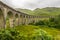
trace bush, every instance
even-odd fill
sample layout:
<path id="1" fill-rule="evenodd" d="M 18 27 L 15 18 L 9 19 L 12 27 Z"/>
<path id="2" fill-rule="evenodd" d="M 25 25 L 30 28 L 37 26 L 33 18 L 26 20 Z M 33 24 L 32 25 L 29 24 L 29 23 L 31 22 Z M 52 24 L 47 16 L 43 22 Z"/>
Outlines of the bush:
<path id="1" fill-rule="evenodd" d="M 59 16 L 55 18 L 50 18 L 49 22 L 50 26 L 56 28 L 60 29 L 60 17 Z"/>
<path id="2" fill-rule="evenodd" d="M 10 29 L 0 30 L 0 40 L 40 40 L 41 39 L 41 40 L 51 40 L 51 39 L 53 40 L 52 36 L 50 36 L 47 34 L 47 32 L 45 32 L 45 31 L 38 28 L 37 29 L 33 27 L 31 27 L 30 29 L 28 28 L 29 30 L 25 29 L 24 30 L 22 29 L 22 32 L 21 29 L 18 27 L 19 29 L 14 28 L 14 29 L 13 28 L 11 29 L 9 28 Z M 25 28 L 27 28 L 26 26 Z M 32 28 L 33 30 L 31 30 Z M 27 32 L 28 30 L 29 32 Z M 22 28 L 23 28 L 23 25 Z M 24 31 L 24 30 L 26 30 Z M 20 29 L 20 30 L 19 29 Z M 30 31 L 29 31 L 30 30 Z M 33 30 L 34 30 L 34 31 Z M 33 31 L 33 32 L 32 31 Z M 32 32 L 32 33 L 31 33 Z"/>
<path id="3" fill-rule="evenodd" d="M 42 21 L 40 21 L 34 24 L 37 26 L 40 25 L 40 26 L 43 25 L 45 25 L 45 22 L 41 20 Z"/>
<path id="4" fill-rule="evenodd" d="M 19 32 L 18 32 L 15 30 L 10 29 L 8 30 L 0 30 L 1 31 L 0 34 L 0 40 L 13 40 L 18 39 Z"/>
<path id="5" fill-rule="evenodd" d="M 38 22 L 33 25 L 40 26 L 46 26 L 54 28 L 56 28 L 60 29 L 60 16 L 58 16 L 54 18 L 49 18 L 49 20 L 41 20 Z"/>

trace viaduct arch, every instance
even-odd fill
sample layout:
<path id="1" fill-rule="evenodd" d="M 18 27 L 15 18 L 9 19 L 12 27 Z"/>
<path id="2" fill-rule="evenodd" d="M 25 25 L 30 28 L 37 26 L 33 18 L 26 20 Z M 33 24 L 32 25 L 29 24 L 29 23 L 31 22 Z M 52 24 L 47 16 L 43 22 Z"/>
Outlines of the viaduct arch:
<path id="1" fill-rule="evenodd" d="M 34 23 L 38 21 L 40 17 L 40 16 L 29 15 L 18 11 L 12 8 L 0 1 L 0 27 L 6 28 L 7 26 L 12 27 L 17 26 L 23 24 L 27 25 L 28 24 L 32 22 L 34 22 Z"/>

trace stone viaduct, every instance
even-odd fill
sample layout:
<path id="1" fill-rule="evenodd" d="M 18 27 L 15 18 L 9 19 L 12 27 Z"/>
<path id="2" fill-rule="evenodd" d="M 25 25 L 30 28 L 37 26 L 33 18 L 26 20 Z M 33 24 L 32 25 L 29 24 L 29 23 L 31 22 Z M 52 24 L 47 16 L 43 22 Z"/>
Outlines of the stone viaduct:
<path id="1" fill-rule="evenodd" d="M 18 11 L 12 8 L 0 1 L 0 28 L 12 27 L 17 26 L 23 24 L 27 25 L 28 24 L 34 22 L 34 23 L 38 21 L 39 20 L 39 16 L 29 15 Z"/>

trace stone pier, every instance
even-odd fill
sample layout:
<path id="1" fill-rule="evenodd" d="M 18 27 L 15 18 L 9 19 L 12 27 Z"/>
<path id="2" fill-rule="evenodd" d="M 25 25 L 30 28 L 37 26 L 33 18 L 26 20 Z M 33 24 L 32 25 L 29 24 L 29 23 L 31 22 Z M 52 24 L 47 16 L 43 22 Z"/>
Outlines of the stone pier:
<path id="1" fill-rule="evenodd" d="M 0 28 L 13 27 L 18 26 L 23 24 L 28 25 L 30 23 L 35 23 L 39 21 L 40 17 L 38 16 L 31 15 L 24 13 L 18 11 L 7 5 L 0 1 Z"/>

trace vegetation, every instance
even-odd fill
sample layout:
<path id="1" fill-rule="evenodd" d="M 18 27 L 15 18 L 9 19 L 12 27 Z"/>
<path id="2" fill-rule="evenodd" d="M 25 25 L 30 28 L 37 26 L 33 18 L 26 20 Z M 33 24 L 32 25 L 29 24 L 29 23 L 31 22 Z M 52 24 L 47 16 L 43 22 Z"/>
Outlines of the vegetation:
<path id="1" fill-rule="evenodd" d="M 12 29 L 6 30 L 2 29 L 1 31 L 0 29 L 0 40 L 15 40 L 19 39 L 18 34 L 19 36 L 19 32 L 15 31 L 17 30 Z"/>
<path id="2" fill-rule="evenodd" d="M 60 29 L 60 16 L 58 16 L 54 18 L 49 18 L 49 20 L 41 20 L 38 22 L 33 25 L 39 26 L 37 25 L 43 26 L 47 26 L 51 28 L 51 27 L 54 28 Z"/>
<path id="3" fill-rule="evenodd" d="M 7 18 L 7 28 L 6 29 L 0 29 L 0 40 L 60 40 L 60 8 L 54 8 L 54 7 L 50 8 L 47 7 L 47 8 L 40 9 L 38 8 L 32 11 L 31 10 L 27 10 L 27 9 L 21 9 L 22 12 L 27 12 L 28 14 L 31 14 L 34 15 L 35 14 L 35 15 L 41 15 L 43 17 L 43 16 L 55 16 L 51 18 L 49 18 L 49 20 L 48 20 L 45 18 L 45 20 L 43 19 L 43 20 L 41 20 L 38 22 L 34 24 L 34 23 L 30 23 L 30 25 L 20 25 L 20 26 L 17 26 L 13 28 L 9 28 L 9 23 Z M 17 17 L 17 15 L 15 15 Z M 55 17 L 56 16 L 56 17 Z"/>
<path id="4" fill-rule="evenodd" d="M 28 26 L 30 25 L 26 26 L 27 25 L 23 26 L 18 26 L 14 28 L 8 28 L 4 30 L 0 30 L 0 40 L 53 40 L 53 37 L 48 34 L 47 33 L 47 32 L 41 29 L 37 26 L 31 26 L 33 25 Z"/>
<path id="5" fill-rule="evenodd" d="M 52 7 L 45 7 L 47 8 L 39 9 L 41 8 L 36 8 L 36 9 L 32 11 L 32 10 L 25 9 L 21 9 L 17 8 L 16 10 L 18 10 L 18 11 L 26 13 L 32 15 L 39 15 L 43 17 L 44 16 L 55 16 L 60 14 L 60 8 Z"/>

